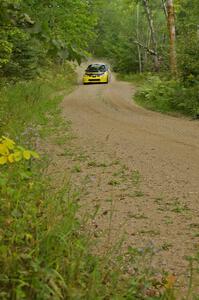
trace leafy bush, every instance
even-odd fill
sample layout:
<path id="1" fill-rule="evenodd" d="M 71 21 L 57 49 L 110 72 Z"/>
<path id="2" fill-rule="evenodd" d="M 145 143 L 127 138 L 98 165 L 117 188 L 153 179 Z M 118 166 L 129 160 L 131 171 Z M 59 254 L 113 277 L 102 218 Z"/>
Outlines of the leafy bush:
<path id="1" fill-rule="evenodd" d="M 0 165 L 9 164 L 15 163 L 20 161 L 23 159 L 29 160 L 31 157 L 35 158 L 39 158 L 38 154 L 36 152 L 29 150 L 22 148 L 24 147 L 18 146 L 17 146 L 15 142 L 12 140 L 8 138 L 3 136 L 4 137 L 0 138 Z"/>
<path id="2" fill-rule="evenodd" d="M 179 43 L 180 44 L 178 54 L 180 71 L 184 84 L 188 83 L 189 84 L 194 85 L 192 84 L 196 84 L 199 79 L 199 59 L 198 61 L 199 46 L 198 39 L 196 39 L 196 33 L 194 32 L 188 32 L 186 38 L 186 43 L 185 40 L 181 39 Z"/>
<path id="3" fill-rule="evenodd" d="M 155 110 L 162 112 L 178 112 L 195 117 L 199 114 L 199 84 L 195 84 L 194 86 L 185 86 L 182 82 L 173 80 L 161 79 L 157 76 L 151 76 L 141 88 L 138 91 L 135 98 L 137 102 L 141 104 L 147 108 Z"/>

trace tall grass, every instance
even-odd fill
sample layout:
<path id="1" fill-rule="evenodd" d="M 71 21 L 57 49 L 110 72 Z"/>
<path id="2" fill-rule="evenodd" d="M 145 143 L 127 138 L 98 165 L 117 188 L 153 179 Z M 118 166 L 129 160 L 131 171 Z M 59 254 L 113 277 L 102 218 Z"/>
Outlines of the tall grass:
<path id="1" fill-rule="evenodd" d="M 68 65 L 58 68 L 54 67 L 53 71 L 44 70 L 42 76 L 32 81 L 26 81 L 17 83 L 14 85 L 5 85 L 0 88 L 0 98 L 1 102 L 0 111 L 0 133 L 11 135 L 13 137 L 22 138 L 23 134 L 33 127 L 30 126 L 46 125 L 48 121 L 48 114 L 58 109 L 58 104 L 62 98 L 57 92 L 60 91 L 70 91 L 76 80 L 76 75 L 70 66 Z"/>

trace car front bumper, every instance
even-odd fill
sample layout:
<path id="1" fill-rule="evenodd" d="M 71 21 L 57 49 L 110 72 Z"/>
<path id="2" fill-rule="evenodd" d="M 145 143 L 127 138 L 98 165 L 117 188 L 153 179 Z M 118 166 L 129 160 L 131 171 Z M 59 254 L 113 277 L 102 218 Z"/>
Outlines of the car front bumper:
<path id="1" fill-rule="evenodd" d="M 106 74 L 104 75 L 99 76 L 95 75 L 84 75 L 83 78 L 83 82 L 84 84 L 89 83 L 107 83 L 108 79 L 108 76 Z"/>

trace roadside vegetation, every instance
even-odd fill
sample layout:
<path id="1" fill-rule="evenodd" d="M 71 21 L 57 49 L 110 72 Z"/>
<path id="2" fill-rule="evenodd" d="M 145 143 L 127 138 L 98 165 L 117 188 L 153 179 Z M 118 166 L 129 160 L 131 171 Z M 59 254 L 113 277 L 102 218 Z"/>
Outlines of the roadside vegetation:
<path id="1" fill-rule="evenodd" d="M 175 277 L 170 274 L 163 274 L 161 278 L 156 276 L 156 272 L 146 264 L 151 254 L 147 248 L 146 253 L 137 249 L 128 249 L 126 255 L 97 257 L 91 253 L 91 240 L 84 228 L 83 220 L 77 217 L 79 210 L 78 202 L 81 193 L 73 188 L 73 182 L 65 182 L 55 189 L 51 176 L 46 172 L 51 158 L 42 152 L 41 142 L 56 136 L 58 146 L 64 145 L 70 153 L 70 140 L 63 141 L 65 133 L 71 134 L 70 125 L 61 119 L 59 105 L 64 95 L 72 91 L 76 83 L 75 69 L 72 61 L 79 63 L 91 54 L 111 59 L 114 70 L 121 73 L 150 72 L 149 80 L 137 96 L 138 101 L 146 103 L 147 107 L 162 111 L 177 110 L 194 116 L 198 115 L 198 72 L 195 27 L 197 1 L 192 1 L 194 6 L 190 10 L 189 1 L 184 0 L 182 4 L 177 3 L 179 23 L 184 13 L 188 23 L 180 22 L 183 29 L 180 34 L 179 56 L 183 58 L 179 66 L 179 77 L 171 80 L 154 74 L 157 70 L 150 52 L 133 40 L 134 28 L 138 25 L 137 38 L 143 35 L 144 43 L 148 38 L 150 46 L 151 40 L 147 21 L 144 17 L 144 8 L 140 1 L 140 24 L 138 19 L 139 13 L 137 1 L 102 1 L 59 0 L 55 1 L 23 0 L 2 0 L 0 4 L 0 175 L 0 299 L 5 300 L 39 299 L 43 300 L 54 299 L 166 299 L 170 300 L 175 299 L 174 292 Z M 158 17 L 157 27 L 161 24 L 158 36 L 159 59 L 164 59 L 160 64 L 160 70 L 168 72 L 168 50 L 164 16 L 153 4 L 152 8 Z M 190 44 L 183 41 L 191 27 Z M 134 173 L 131 180 L 138 181 L 139 174 Z M 114 178 L 109 185 L 114 185 L 118 183 Z M 80 172 L 80 167 L 76 166 L 73 171 Z M 190 283 L 187 299 L 192 291 Z M 188 6 L 191 14 L 186 13 Z M 141 195 L 141 191 L 137 191 L 137 196 Z M 128 265 L 134 266 L 128 271 Z M 164 39 L 163 47 L 160 39 Z"/>
<path id="2" fill-rule="evenodd" d="M 199 92 L 199 85 L 190 83 L 183 83 L 180 79 L 176 80 L 169 78 L 169 74 L 155 74 L 148 72 L 141 74 L 122 74 L 118 75 L 118 78 L 125 81 L 132 82 L 136 87 L 136 93 L 134 96 L 134 100 L 140 105 L 148 109 L 177 116 L 184 115 L 197 119 L 199 116 L 199 102 L 197 96 Z"/>
<path id="3" fill-rule="evenodd" d="M 171 113 L 177 115 L 176 113 L 184 114 L 188 116 L 195 118 L 199 118 L 199 103 L 198 99 L 199 89 L 199 84 L 184 84 L 179 80 L 171 80 L 157 76 L 151 76 L 143 82 L 143 86 L 139 88 L 135 97 L 136 102 L 141 105 L 149 109 L 165 113 Z"/>

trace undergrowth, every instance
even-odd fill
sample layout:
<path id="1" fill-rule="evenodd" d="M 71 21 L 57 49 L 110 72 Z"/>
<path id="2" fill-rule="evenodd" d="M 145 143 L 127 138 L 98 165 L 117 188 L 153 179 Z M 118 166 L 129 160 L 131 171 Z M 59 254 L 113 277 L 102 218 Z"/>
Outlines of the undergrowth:
<path id="1" fill-rule="evenodd" d="M 150 73 L 142 74 L 136 74 L 120 75 L 121 79 L 132 82 L 136 85 L 138 89 L 136 94 L 134 98 L 136 102 L 146 108 L 164 113 L 178 113 L 186 115 L 195 118 L 199 117 L 199 82 L 195 79 L 190 76 L 184 83 L 181 79 L 175 80 L 169 79 L 169 77 L 164 75 L 155 75 Z"/>
<path id="2" fill-rule="evenodd" d="M 139 90 L 135 98 L 137 102 L 141 104 L 147 108 L 162 112 L 177 112 L 194 117 L 197 117 L 199 114 L 199 84 L 191 85 L 183 85 L 182 82 L 174 80 L 167 80 L 161 79 L 157 76 L 151 76 L 147 81 L 145 85 L 141 88 Z"/>
<path id="3" fill-rule="evenodd" d="M 150 74 L 148 73 L 127 73 L 129 74 L 124 73 L 121 73 L 117 74 L 118 81 L 119 80 L 130 82 L 132 82 L 137 86 L 139 86 L 145 82 L 147 77 Z"/>

